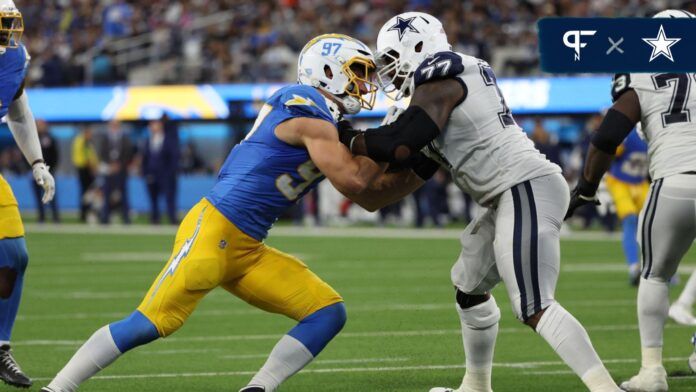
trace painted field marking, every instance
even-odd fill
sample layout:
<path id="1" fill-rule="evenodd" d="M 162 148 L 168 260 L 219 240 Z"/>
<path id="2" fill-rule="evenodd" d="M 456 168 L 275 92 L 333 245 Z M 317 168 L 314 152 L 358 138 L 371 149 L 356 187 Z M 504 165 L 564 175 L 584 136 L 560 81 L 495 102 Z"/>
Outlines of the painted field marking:
<path id="1" fill-rule="evenodd" d="M 346 373 L 381 372 L 416 371 L 421 370 L 438 370 L 461 369 L 465 368 L 464 364 L 451 364 L 447 365 L 396 366 L 382 367 L 358 367 L 336 368 L 313 368 L 302 370 L 299 374 Z M 248 376 L 256 374 L 257 370 L 251 371 L 202 372 L 161 373 L 141 374 L 102 375 L 93 377 L 92 379 L 107 380 L 138 379 L 161 378 L 194 377 L 218 377 L 241 376 Z M 546 361 L 542 362 L 510 362 L 494 363 L 494 367 L 511 368 L 528 368 L 536 366 L 548 366 L 565 365 L 560 361 Z M 604 362 L 615 363 L 638 363 L 640 359 L 634 358 L 622 358 L 620 359 L 611 359 Z M 559 371 L 528 372 L 523 374 L 566 374 L 564 369 Z M 674 357 L 672 358 L 664 358 L 663 361 L 668 362 L 675 362 L 686 361 L 686 357 Z M 51 377 L 37 377 L 36 380 L 44 381 L 51 380 Z"/>
<path id="2" fill-rule="evenodd" d="M 338 335 L 338 339 L 349 338 L 395 337 L 429 336 L 460 335 L 461 329 L 437 329 L 432 330 L 390 331 L 344 332 Z M 166 342 L 209 342 L 232 341 L 255 340 L 278 340 L 283 333 L 272 334 L 231 335 L 217 336 L 195 336 L 179 337 L 175 336 L 166 338 Z M 22 340 L 13 342 L 14 345 L 21 346 L 62 346 L 79 345 L 83 343 L 83 340 Z M 607 325 L 587 326 L 586 330 L 592 332 L 638 331 L 638 324 L 626 324 L 624 325 Z M 532 334 L 531 330 L 527 327 L 508 327 L 499 329 L 499 333 L 509 333 L 514 334 L 519 333 Z M 671 329 L 686 329 L 691 327 L 672 324 L 667 324 L 664 328 Z"/>

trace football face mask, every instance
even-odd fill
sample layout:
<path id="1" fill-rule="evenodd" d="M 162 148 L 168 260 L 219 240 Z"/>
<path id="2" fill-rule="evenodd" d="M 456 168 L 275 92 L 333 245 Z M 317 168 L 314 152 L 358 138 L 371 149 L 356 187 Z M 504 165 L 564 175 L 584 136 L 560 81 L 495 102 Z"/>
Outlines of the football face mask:
<path id="1" fill-rule="evenodd" d="M 0 11 L 0 46 L 7 48 L 18 48 L 24 29 L 22 14 L 17 11 Z"/>
<path id="2" fill-rule="evenodd" d="M 373 61 L 369 59 L 360 57 L 354 57 L 342 66 L 342 71 L 348 78 L 348 82 L 345 87 L 344 90 L 347 95 L 356 99 L 360 102 L 361 108 L 371 110 L 374 106 L 378 89 L 377 84 L 373 82 L 376 67 Z"/>

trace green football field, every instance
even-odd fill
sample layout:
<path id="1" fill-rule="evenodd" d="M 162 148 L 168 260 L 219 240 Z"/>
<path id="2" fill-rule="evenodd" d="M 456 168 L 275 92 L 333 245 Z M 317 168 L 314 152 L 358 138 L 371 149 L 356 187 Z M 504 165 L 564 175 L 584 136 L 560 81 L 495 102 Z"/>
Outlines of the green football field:
<path id="1" fill-rule="evenodd" d="M 304 228 L 286 228 L 284 236 L 271 234 L 269 244 L 298 256 L 344 296 L 349 314 L 347 327 L 308 368 L 284 384 L 282 391 L 427 391 L 434 386 L 458 386 L 462 378 L 464 357 L 449 271 L 460 250 L 456 238 L 398 238 L 405 230 L 384 236 L 385 231 L 364 230 L 363 238 L 299 236 Z M 30 230 L 26 238 L 31 256 L 24 296 L 13 338 L 16 357 L 26 372 L 35 378 L 35 391 L 48 382 L 93 331 L 132 312 L 169 255 L 174 235 L 149 231 L 75 234 Z M 282 316 L 260 312 L 221 289 L 212 292 L 180 331 L 168 338 L 134 350 L 83 386 L 83 391 L 237 391 L 256 372 L 279 337 L 295 324 Z M 564 240 L 562 269 L 556 298 L 586 326 L 595 346 L 615 379 L 622 381 L 639 369 L 639 343 L 635 305 L 636 290 L 628 286 L 619 242 L 608 238 L 594 240 Z M 496 349 L 493 385 L 495 391 L 585 391 L 584 387 L 537 334 L 514 319 L 502 285 L 494 291 L 503 315 Z M 696 378 L 687 372 L 686 360 L 692 349 L 688 341 L 694 329 L 667 323 L 664 355 L 671 391 L 696 391 Z M 682 265 L 681 285 L 671 290 L 675 298 L 696 258 L 693 250 Z"/>

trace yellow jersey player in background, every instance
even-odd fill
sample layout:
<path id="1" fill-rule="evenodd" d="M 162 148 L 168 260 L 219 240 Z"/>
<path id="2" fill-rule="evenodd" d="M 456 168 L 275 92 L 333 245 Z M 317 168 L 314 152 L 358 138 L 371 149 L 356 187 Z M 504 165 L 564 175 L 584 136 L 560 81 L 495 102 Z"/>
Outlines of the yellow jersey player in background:
<path id="1" fill-rule="evenodd" d="M 648 173 L 648 146 L 640 137 L 637 130 L 633 130 L 617 150 L 616 156 L 606 177 L 606 184 L 614 202 L 617 216 L 621 222 L 623 230 L 622 242 L 625 256 L 629 271 L 629 278 L 631 285 L 637 286 L 640 279 L 639 249 L 637 238 L 638 216 L 646 199 L 649 190 Z"/>
<path id="2" fill-rule="evenodd" d="M 27 96 L 24 90 L 24 80 L 30 56 L 20 41 L 23 31 L 23 22 L 21 14 L 11 0 L 0 0 L 0 117 L 5 117 L 13 135 L 24 156 L 31 165 L 34 179 L 44 190 L 42 202 L 46 203 L 54 197 L 55 182 L 43 160 L 41 149 L 34 118 L 29 106 Z M 11 333 L 17 313 L 22 291 L 24 274 L 27 266 L 28 258 L 24 236 L 24 230 L 17 202 L 8 183 L 0 175 L 0 379 L 10 385 L 26 388 L 32 385 L 31 381 L 22 371 L 13 357 L 10 348 Z"/>
<path id="3" fill-rule="evenodd" d="M 337 123 L 343 113 L 356 114 L 362 108 L 371 109 L 377 87 L 369 80 L 375 66 L 370 49 L 361 42 L 344 35 L 330 34 L 314 38 L 301 51 L 298 63 L 298 84 L 281 88 L 266 101 L 247 137 L 232 150 L 219 172 L 216 184 L 200 202 L 189 211 L 179 227 L 171 258 L 134 312 L 128 317 L 97 330 L 42 392 L 73 392 L 85 381 L 129 350 L 175 332 L 182 326 L 205 295 L 215 288 L 221 287 L 255 307 L 299 321 L 274 347 L 264 365 L 241 391 L 247 392 L 270 392 L 313 360 L 342 328 L 347 318 L 341 296 L 298 259 L 268 246 L 263 242 L 276 219 L 326 177 L 341 193 L 362 205 L 374 197 L 368 185 L 384 171 L 384 167 L 365 157 L 353 157 L 339 141 Z"/>

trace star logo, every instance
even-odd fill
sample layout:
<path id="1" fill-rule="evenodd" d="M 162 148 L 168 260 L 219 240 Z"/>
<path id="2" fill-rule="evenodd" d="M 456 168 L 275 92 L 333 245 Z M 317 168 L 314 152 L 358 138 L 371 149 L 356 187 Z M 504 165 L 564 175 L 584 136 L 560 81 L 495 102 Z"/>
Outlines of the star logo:
<path id="1" fill-rule="evenodd" d="M 658 34 L 656 38 L 643 38 L 641 39 L 652 47 L 652 52 L 650 57 L 649 62 L 651 62 L 656 58 L 660 56 L 664 56 L 671 61 L 674 62 L 670 47 L 674 45 L 682 39 L 680 38 L 667 38 L 665 34 L 662 24 L 659 29 Z"/>
<path id="2" fill-rule="evenodd" d="M 398 31 L 400 42 L 402 39 L 404 34 L 407 30 L 412 32 L 419 33 L 419 32 L 412 24 L 415 17 L 404 19 L 397 16 L 397 20 L 395 25 L 391 26 L 387 31 Z"/>

